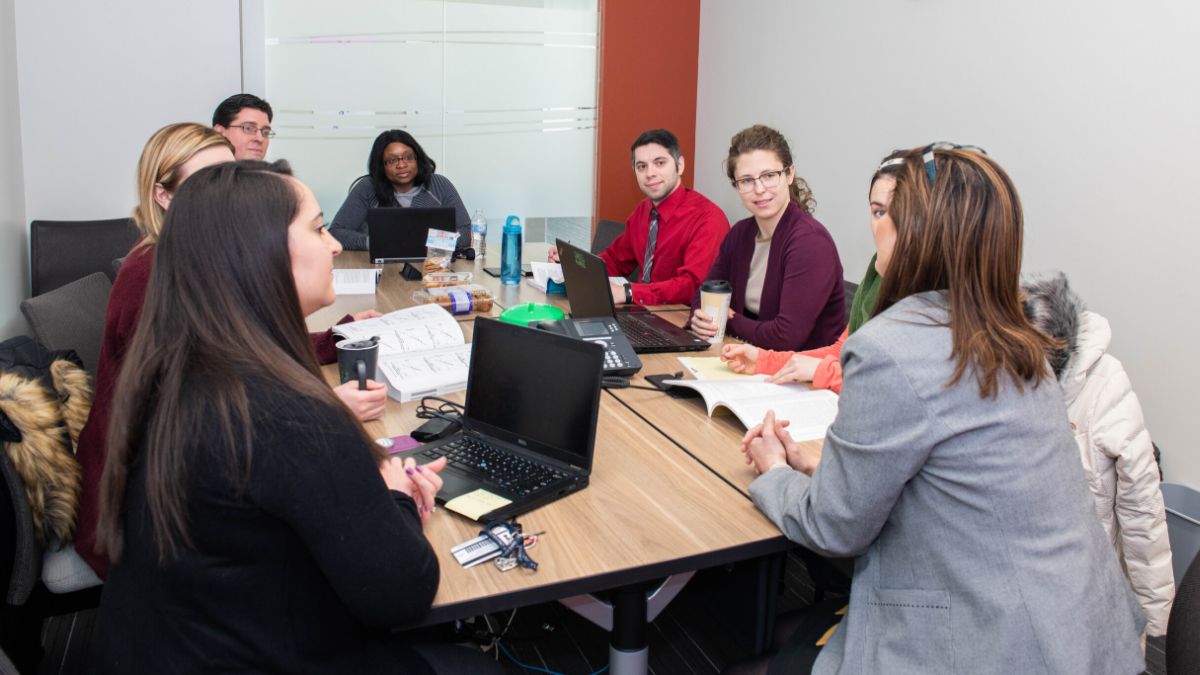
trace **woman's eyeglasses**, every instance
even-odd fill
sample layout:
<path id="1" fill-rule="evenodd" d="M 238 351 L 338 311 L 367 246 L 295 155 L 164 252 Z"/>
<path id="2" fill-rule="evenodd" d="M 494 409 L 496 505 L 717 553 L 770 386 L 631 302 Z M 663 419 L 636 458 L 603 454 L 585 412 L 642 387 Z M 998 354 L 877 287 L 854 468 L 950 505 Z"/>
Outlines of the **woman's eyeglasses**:
<path id="1" fill-rule="evenodd" d="M 384 158 L 384 164 L 389 168 L 393 168 L 400 163 L 411 164 L 415 162 L 415 157 L 411 155 L 406 155 L 404 156 L 393 156 Z"/>
<path id="2" fill-rule="evenodd" d="M 760 183 L 764 189 L 771 189 L 779 186 L 789 167 L 785 167 L 783 170 L 765 171 L 757 177 L 744 177 L 732 181 L 732 183 L 739 193 L 748 193 L 754 191 L 756 183 Z"/>

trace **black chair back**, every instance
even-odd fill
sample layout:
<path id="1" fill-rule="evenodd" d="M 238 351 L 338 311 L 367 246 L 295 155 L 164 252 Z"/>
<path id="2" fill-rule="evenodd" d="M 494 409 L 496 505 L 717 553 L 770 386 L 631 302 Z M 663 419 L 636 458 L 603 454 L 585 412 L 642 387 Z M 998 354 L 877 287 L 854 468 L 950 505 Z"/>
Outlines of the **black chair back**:
<path id="1" fill-rule="evenodd" d="M 1200 555 L 1196 555 L 1192 561 L 1178 586 L 1168 622 L 1165 651 L 1166 659 L 1166 672 L 1172 675 L 1200 675 Z"/>
<path id="2" fill-rule="evenodd" d="M 31 257 L 31 296 L 37 296 L 96 272 L 102 272 L 112 280 L 116 278 L 111 261 L 125 255 L 137 240 L 140 233 L 129 218 L 91 221 L 54 221 L 36 220 L 31 223 L 30 237 Z"/>
<path id="3" fill-rule="evenodd" d="M 857 292 L 858 284 L 850 281 L 844 281 L 844 300 L 847 316 L 848 316 Z"/>
<path id="4" fill-rule="evenodd" d="M 625 229 L 625 224 L 621 222 L 606 220 L 601 220 L 597 222 L 594 236 L 590 248 L 590 252 L 597 255 L 608 247 Z"/>

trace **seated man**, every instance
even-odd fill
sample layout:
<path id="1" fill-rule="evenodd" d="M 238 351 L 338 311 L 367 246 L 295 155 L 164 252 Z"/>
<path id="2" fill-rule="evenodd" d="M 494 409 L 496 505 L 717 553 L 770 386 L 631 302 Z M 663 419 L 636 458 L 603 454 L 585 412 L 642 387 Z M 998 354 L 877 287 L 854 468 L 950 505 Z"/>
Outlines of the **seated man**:
<path id="1" fill-rule="evenodd" d="M 721 209 L 702 195 L 680 184 L 685 165 L 677 139 L 670 131 L 659 129 L 642 133 L 632 145 L 632 161 L 639 188 L 646 195 L 626 221 L 626 229 L 600 254 L 611 277 L 625 277 L 636 271 L 631 283 L 611 285 L 614 304 L 684 304 L 689 302 L 707 273 L 729 228 L 729 222 Z M 551 248 L 549 255 L 551 262 L 558 262 L 557 250 Z"/>
<path id="2" fill-rule="evenodd" d="M 264 160 L 271 139 L 275 135 L 270 126 L 273 115 L 272 107 L 264 100 L 254 95 L 242 93 L 233 95 L 224 100 L 214 111 L 212 122 L 213 129 L 227 138 L 233 144 L 235 160 Z"/>

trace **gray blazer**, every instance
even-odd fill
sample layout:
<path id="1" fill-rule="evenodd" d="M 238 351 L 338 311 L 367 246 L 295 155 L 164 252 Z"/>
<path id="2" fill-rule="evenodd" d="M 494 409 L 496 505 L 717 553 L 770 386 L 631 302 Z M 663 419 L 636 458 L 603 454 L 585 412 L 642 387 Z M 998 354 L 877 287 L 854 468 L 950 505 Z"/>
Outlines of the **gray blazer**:
<path id="1" fill-rule="evenodd" d="M 364 250 L 368 249 L 366 216 L 369 209 L 380 206 L 372 182 L 365 176 L 354 182 L 346 199 L 334 217 L 329 232 L 348 250 Z M 413 208 L 448 207 L 455 208 L 460 248 L 470 247 L 470 218 L 455 187 L 445 176 L 434 173 L 426 184 L 423 191 L 415 197 L 412 204 Z"/>
<path id="2" fill-rule="evenodd" d="M 821 462 L 811 478 L 786 468 L 769 471 L 751 484 L 753 501 L 791 539 L 825 556 L 857 557 L 848 614 L 819 657 L 813 673 L 974 673 L 1135 674 L 1145 669 L 1138 641 L 1145 621 L 1094 512 L 1060 390 L 1053 378 L 1019 392 L 1011 379 L 1003 379 L 996 399 L 981 399 L 973 376 L 947 388 L 954 366 L 944 295 L 925 293 L 905 299 L 866 324 L 845 343 L 841 355 L 844 377 L 838 414 L 826 437 Z"/>

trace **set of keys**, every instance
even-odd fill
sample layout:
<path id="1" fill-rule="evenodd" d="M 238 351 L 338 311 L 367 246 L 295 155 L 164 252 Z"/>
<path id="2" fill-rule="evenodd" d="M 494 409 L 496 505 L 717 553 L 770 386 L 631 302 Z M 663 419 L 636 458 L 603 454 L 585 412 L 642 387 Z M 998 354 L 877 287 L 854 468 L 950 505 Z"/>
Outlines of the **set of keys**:
<path id="1" fill-rule="evenodd" d="M 451 549 L 451 553 L 464 568 L 472 567 L 492 559 L 499 571 L 505 572 L 519 566 L 536 572 L 537 564 L 526 551 L 536 545 L 540 536 L 546 532 L 530 533 L 523 533 L 520 525 L 512 522 L 489 523 L 481 532 L 480 535 Z"/>

